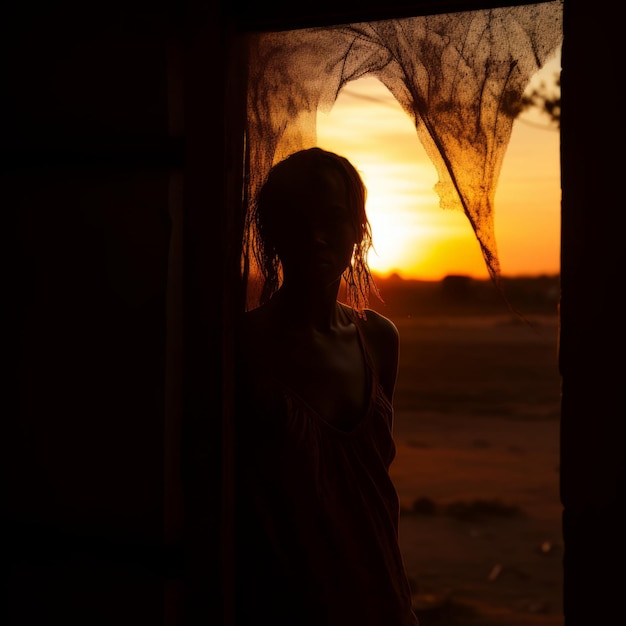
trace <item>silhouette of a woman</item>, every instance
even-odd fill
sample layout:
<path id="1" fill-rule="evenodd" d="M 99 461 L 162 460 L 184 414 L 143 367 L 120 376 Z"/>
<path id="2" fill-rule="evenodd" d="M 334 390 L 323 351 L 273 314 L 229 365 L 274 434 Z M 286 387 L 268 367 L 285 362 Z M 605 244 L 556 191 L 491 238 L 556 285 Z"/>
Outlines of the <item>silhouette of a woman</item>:
<path id="1" fill-rule="evenodd" d="M 392 435 L 393 398 L 398 366 L 398 331 L 390 320 L 367 307 L 369 290 L 375 287 L 366 261 L 372 234 L 365 210 L 366 189 L 357 171 L 346 158 L 317 147 L 297 152 L 273 167 L 259 193 L 252 214 L 255 254 L 265 282 L 259 306 L 245 313 L 241 331 L 235 458 L 236 523 L 235 528 L 237 626 L 266 623 L 280 626 L 417 626 L 398 542 L 399 501 L 388 471 L 396 451 Z M 346 280 L 348 305 L 337 300 L 342 278 Z"/>

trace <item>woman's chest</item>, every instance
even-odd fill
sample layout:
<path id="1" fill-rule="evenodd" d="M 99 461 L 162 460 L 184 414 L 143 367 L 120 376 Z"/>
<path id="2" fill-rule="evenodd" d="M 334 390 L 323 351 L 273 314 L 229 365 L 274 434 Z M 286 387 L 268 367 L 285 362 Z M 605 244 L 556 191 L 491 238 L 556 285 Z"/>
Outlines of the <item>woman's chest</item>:
<path id="1" fill-rule="evenodd" d="M 370 396 L 370 386 L 369 373 L 359 341 L 355 337 L 354 341 L 327 342 L 321 341 L 293 341 L 279 346 L 281 353 L 276 355 L 279 359 L 274 359 L 274 375 L 291 390 L 322 419 L 340 428 L 349 429 L 355 426 L 364 416 L 368 408 Z"/>

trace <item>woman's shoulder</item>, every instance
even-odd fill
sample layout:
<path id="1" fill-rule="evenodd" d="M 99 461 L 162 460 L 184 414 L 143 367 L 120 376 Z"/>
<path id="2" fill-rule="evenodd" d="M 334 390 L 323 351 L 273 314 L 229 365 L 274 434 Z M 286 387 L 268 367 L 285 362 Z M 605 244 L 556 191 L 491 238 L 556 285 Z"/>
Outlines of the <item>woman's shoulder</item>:
<path id="1" fill-rule="evenodd" d="M 372 309 L 366 309 L 364 317 L 358 319 L 356 323 L 360 329 L 374 366 L 378 373 L 379 379 L 388 398 L 392 400 L 397 374 L 399 351 L 399 333 L 395 324 L 388 318 L 382 314 Z"/>
<path id="2" fill-rule="evenodd" d="M 364 332 L 370 339 L 383 341 L 386 345 L 389 341 L 397 343 L 399 340 L 399 332 L 393 321 L 382 314 L 372 309 L 365 309 L 364 316 L 359 323 Z"/>

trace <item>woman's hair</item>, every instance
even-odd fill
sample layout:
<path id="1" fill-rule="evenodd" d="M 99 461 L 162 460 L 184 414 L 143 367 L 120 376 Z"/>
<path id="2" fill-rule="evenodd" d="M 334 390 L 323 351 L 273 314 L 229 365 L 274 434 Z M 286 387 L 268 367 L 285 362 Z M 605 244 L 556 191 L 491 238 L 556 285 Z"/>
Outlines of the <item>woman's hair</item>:
<path id="1" fill-rule="evenodd" d="M 295 152 L 282 161 L 273 166 L 250 209 L 246 233 L 261 276 L 262 284 L 259 304 L 265 304 L 279 288 L 282 280 L 282 266 L 271 235 L 275 221 L 281 219 L 281 208 L 284 204 L 284 196 L 293 189 L 294 180 L 313 179 L 323 170 L 337 173 L 346 185 L 352 222 L 356 235 L 356 240 L 350 264 L 343 274 L 346 285 L 346 296 L 348 304 L 362 317 L 368 304 L 370 288 L 380 297 L 367 262 L 367 255 L 372 245 L 371 227 L 366 214 L 365 206 L 367 191 L 360 175 L 348 159 L 335 153 L 315 147 Z"/>

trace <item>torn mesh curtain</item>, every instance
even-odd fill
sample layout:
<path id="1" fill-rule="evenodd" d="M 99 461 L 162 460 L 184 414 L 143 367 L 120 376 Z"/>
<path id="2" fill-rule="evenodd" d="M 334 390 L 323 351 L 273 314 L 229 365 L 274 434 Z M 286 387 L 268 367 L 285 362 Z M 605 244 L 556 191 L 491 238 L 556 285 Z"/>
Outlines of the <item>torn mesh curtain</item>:
<path id="1" fill-rule="evenodd" d="M 247 202 L 251 203 L 272 165 L 298 149 L 315 146 L 317 110 L 330 111 L 342 88 L 351 81 L 368 76 L 376 77 L 386 86 L 414 122 L 418 138 L 436 168 L 439 179 L 435 187 L 442 208 L 463 210 L 478 239 L 490 276 L 499 284 L 500 269 L 494 232 L 494 198 L 500 170 L 513 127 L 512 104 L 518 103 L 530 79 L 557 50 L 562 41 L 562 0 L 536 4 L 267 33 L 250 34 L 247 116 Z M 251 223 L 245 228 L 244 267 L 250 260 Z"/>

